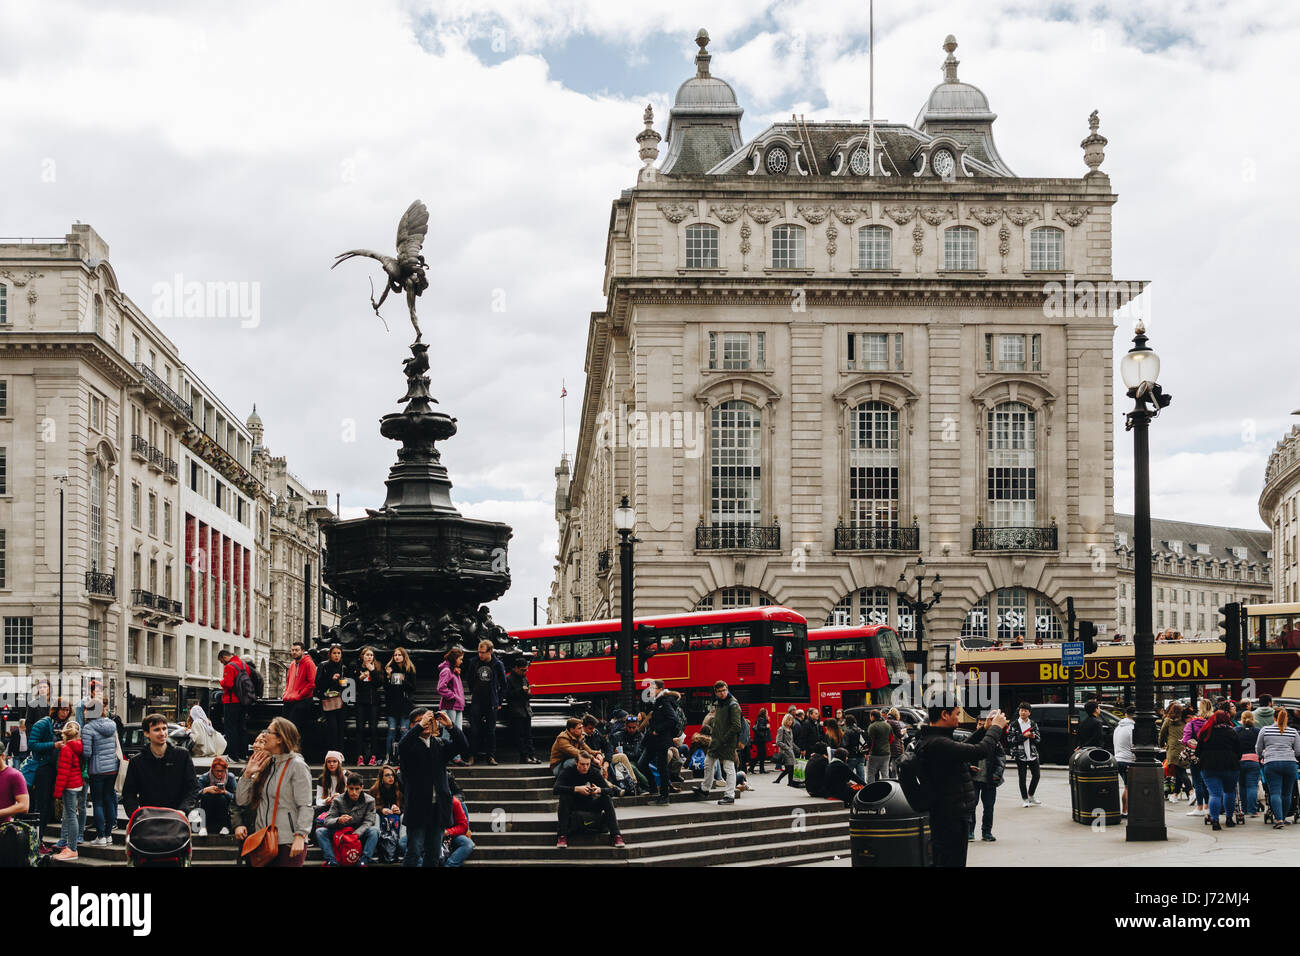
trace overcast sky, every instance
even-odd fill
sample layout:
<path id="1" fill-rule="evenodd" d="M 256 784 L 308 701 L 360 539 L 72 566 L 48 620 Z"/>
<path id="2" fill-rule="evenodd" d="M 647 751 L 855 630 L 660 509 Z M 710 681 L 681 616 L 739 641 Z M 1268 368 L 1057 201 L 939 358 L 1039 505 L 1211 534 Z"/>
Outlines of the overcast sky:
<path id="1" fill-rule="evenodd" d="M 186 280 L 259 283 L 262 321 L 247 329 L 236 319 L 161 319 L 188 364 L 241 416 L 257 402 L 269 447 L 311 486 L 341 492 L 345 513 L 380 504 L 395 446 L 377 434 L 377 421 L 405 391 L 399 368 L 412 334 L 400 303 L 385 305 L 386 331 L 368 307 L 370 265 L 359 261 L 328 271 L 334 254 L 357 245 L 390 252 L 397 219 L 414 197 L 430 206 L 430 289 L 420 302 L 436 394 L 462 431 L 442 448 L 464 513 L 511 523 L 513 588 L 493 612 L 506 627 L 528 622 L 534 595 L 545 602 L 554 562 L 553 471 L 562 450 L 560 384 L 568 382 L 568 448 L 576 441 L 588 313 L 603 306 L 600 285 L 610 201 L 634 183 L 642 108 L 653 102 L 661 134 L 675 88 L 693 73 L 694 31 L 710 29 L 713 72 L 737 88 L 746 138 L 795 111 L 818 121 L 867 117 L 867 3 L 714 0 L 703 22 L 700 4 L 463 2 L 229 2 L 211 5 L 42 1 L 0 5 L 0 235 L 61 236 L 74 220 L 90 223 L 108 242 L 124 292 L 149 311 L 154 283 Z M 1175 403 L 1153 426 L 1153 511 L 1158 517 L 1260 528 L 1256 503 L 1267 456 L 1298 405 L 1295 307 L 1284 286 L 1295 273 L 1298 139 L 1292 94 L 1300 5 L 1260 2 L 880 2 L 876 3 L 876 117 L 910 123 L 941 75 L 943 36 L 956 34 L 961 79 L 982 87 L 999 117 L 993 127 L 1000 153 L 1019 176 L 1080 176 L 1087 114 L 1098 108 L 1114 191 L 1114 276 L 1151 281 L 1148 328 Z M 1116 414 L 1116 509 L 1131 511 L 1131 440 Z M 1116 356 L 1128 347 L 1128 323 L 1120 322 Z"/>

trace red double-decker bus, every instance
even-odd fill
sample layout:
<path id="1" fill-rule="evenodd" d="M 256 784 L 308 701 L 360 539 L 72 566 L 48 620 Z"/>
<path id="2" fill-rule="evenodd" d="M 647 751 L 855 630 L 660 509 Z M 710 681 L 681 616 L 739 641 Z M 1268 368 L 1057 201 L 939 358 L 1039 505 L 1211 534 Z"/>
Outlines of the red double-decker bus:
<path id="1" fill-rule="evenodd" d="M 832 626 L 810 630 L 808 636 L 808 678 L 811 695 L 810 705 L 820 712 L 823 718 L 830 717 L 839 709 L 870 703 L 885 702 L 898 674 L 906 672 L 905 658 L 897 631 L 886 625 Z"/>
<path id="2" fill-rule="evenodd" d="M 809 699 L 806 619 L 796 612 L 778 605 L 635 619 L 638 639 L 647 628 L 652 632 L 647 673 L 636 675 L 639 695 L 651 679 L 661 679 L 681 696 L 689 734 L 698 728 L 714 698 L 713 683 L 725 680 L 751 722 L 760 710 L 774 703 L 806 703 Z M 617 708 L 620 685 L 615 652 L 621 625 L 617 619 L 549 625 L 511 630 L 510 635 L 531 657 L 529 681 L 534 698 L 574 696 L 592 701 L 592 712 L 604 717 Z"/>

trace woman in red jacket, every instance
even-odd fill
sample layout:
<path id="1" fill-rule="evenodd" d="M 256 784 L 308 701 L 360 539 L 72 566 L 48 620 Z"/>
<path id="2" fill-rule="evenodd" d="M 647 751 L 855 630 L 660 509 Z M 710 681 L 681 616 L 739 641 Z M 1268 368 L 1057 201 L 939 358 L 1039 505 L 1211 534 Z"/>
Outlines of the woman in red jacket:
<path id="1" fill-rule="evenodd" d="M 453 825 L 444 832 L 444 867 L 460 867 L 474 850 L 475 846 L 470 837 L 469 822 L 462 801 L 462 796 L 458 793 L 452 797 Z"/>
<path id="2" fill-rule="evenodd" d="M 80 727 L 74 720 L 68 720 L 62 730 L 63 746 L 59 750 L 55 783 L 53 793 L 55 799 L 62 798 L 64 810 L 59 848 L 53 859 L 63 861 L 79 859 L 77 848 L 81 840 L 85 818 L 85 783 L 82 770 L 83 762 L 83 744 L 80 738 Z"/>

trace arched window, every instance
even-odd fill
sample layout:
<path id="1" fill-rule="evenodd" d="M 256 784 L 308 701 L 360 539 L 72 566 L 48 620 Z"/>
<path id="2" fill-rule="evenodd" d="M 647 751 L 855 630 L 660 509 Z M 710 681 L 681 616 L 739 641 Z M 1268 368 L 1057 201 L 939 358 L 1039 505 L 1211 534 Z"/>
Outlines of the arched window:
<path id="1" fill-rule="evenodd" d="M 977 232 L 972 226 L 953 226 L 944 232 L 944 270 L 978 270 L 978 239 Z"/>
<path id="2" fill-rule="evenodd" d="M 858 269 L 890 269 L 892 265 L 891 243 L 892 233 L 888 227 L 881 225 L 868 225 L 859 230 L 858 255 Z"/>
<path id="3" fill-rule="evenodd" d="M 772 229 L 772 268 L 804 268 L 805 260 L 805 236 L 803 227 L 792 225 L 779 225 Z"/>
<path id="4" fill-rule="evenodd" d="M 1006 402 L 988 410 L 987 450 L 987 525 L 991 527 L 1033 527 L 1036 519 L 1036 432 L 1035 411 L 1022 403 Z"/>
<path id="5" fill-rule="evenodd" d="M 714 533 L 721 536 L 721 547 L 746 547 L 748 539 L 747 528 L 761 524 L 761 415 L 759 409 L 748 402 L 733 400 L 721 403 L 712 410 L 711 449 L 711 524 L 720 530 Z"/>
<path id="6" fill-rule="evenodd" d="M 694 224 L 686 227 L 686 268 L 718 268 L 718 227 L 708 224 Z"/>
<path id="7" fill-rule="evenodd" d="M 850 525 L 860 528 L 895 528 L 898 524 L 899 464 L 899 420 L 897 410 L 883 402 L 866 402 L 852 409 L 849 456 L 849 479 Z"/>
<path id="8" fill-rule="evenodd" d="M 965 639 L 990 640 L 1001 639 L 1004 644 L 1012 644 L 1019 636 L 1027 644 L 1033 644 L 1039 636 L 1046 642 L 1059 642 L 1063 639 L 1064 631 L 1060 617 L 1053 602 L 1040 592 L 1022 588 L 1004 588 L 987 594 L 970 609 L 962 628 L 961 637 Z"/>
<path id="9" fill-rule="evenodd" d="M 1030 270 L 1060 271 L 1063 267 L 1063 231 L 1057 227 L 1045 226 L 1033 229 L 1030 233 Z"/>
<path id="10" fill-rule="evenodd" d="M 769 594 L 757 588 L 739 587 L 728 587 L 719 589 L 701 598 L 693 610 L 698 611 L 727 610 L 778 604 Z"/>

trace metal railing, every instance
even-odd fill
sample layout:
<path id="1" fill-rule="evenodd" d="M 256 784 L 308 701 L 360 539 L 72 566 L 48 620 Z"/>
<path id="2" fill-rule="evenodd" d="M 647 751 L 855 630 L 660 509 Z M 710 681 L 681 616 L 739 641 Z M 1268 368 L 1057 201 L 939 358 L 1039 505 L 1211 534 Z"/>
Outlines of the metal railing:
<path id="1" fill-rule="evenodd" d="M 136 362 L 135 367 L 153 390 L 170 405 L 188 418 L 192 418 L 192 404 L 184 401 L 181 397 L 146 364 L 142 362 Z"/>
<path id="2" fill-rule="evenodd" d="M 152 608 L 156 608 L 156 597 L 152 592 L 141 589 L 133 589 L 131 592 L 132 605 Z"/>
<path id="3" fill-rule="evenodd" d="M 609 571 L 612 565 L 612 549 L 603 549 L 597 553 L 597 573 L 603 573 Z"/>
<path id="4" fill-rule="evenodd" d="M 85 576 L 85 586 L 90 593 L 111 596 L 115 596 L 116 592 L 115 572 L 106 573 L 95 571 L 86 571 Z"/>
<path id="5" fill-rule="evenodd" d="M 165 473 L 173 478 L 178 478 L 178 463 L 174 460 L 170 458 L 163 458 L 163 470 Z"/>
<path id="6" fill-rule="evenodd" d="M 149 453 L 149 463 L 160 470 L 164 470 L 165 457 L 160 449 L 150 446 Z"/>
<path id="7" fill-rule="evenodd" d="M 1000 550 L 1053 551 L 1058 550 L 1058 527 L 1054 525 L 1046 527 L 992 527 L 976 526 L 973 530 L 972 551 Z"/>
<path id="8" fill-rule="evenodd" d="M 863 526 L 850 526 L 840 525 L 835 528 L 835 550 L 885 550 L 914 551 L 919 550 L 919 527 Z"/>
<path id="9" fill-rule="evenodd" d="M 133 454 L 138 454 L 146 460 L 150 458 L 150 446 L 147 440 L 142 436 L 134 433 L 131 438 L 131 450 Z"/>
<path id="10" fill-rule="evenodd" d="M 725 523 L 714 525 L 702 525 L 697 526 L 696 543 L 696 550 L 722 550 L 733 549 L 756 550 L 780 550 L 780 525 L 768 526 Z"/>

